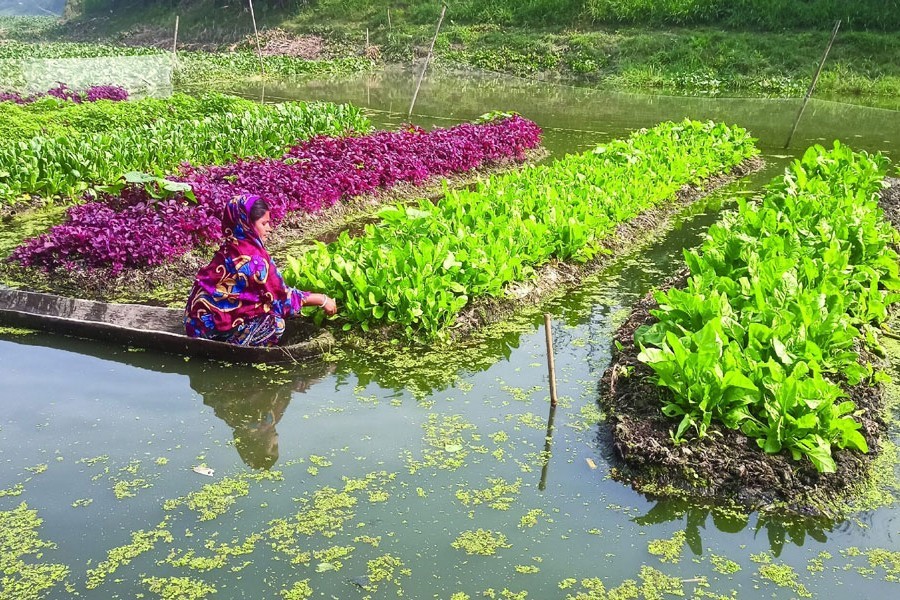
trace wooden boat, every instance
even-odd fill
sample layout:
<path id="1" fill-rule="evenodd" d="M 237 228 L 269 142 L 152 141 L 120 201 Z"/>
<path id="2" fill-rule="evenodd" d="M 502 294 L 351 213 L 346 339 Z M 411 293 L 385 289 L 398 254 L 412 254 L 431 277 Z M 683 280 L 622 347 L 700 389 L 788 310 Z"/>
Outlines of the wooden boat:
<path id="1" fill-rule="evenodd" d="M 335 340 L 329 332 L 301 319 L 289 319 L 281 345 L 273 347 L 246 347 L 215 341 L 186 337 L 182 320 L 184 310 L 133 304 L 105 303 L 0 287 L 0 324 L 34 329 L 196 357 L 248 363 L 269 363 L 292 362 L 318 355 L 331 349 Z"/>

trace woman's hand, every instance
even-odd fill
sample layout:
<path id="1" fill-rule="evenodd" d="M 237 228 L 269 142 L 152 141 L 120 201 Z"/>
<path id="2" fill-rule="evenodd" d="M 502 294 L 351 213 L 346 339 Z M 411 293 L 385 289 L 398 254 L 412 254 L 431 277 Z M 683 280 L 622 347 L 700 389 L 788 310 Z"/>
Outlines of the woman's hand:
<path id="1" fill-rule="evenodd" d="M 334 316 L 337 312 L 337 307 L 335 299 L 327 296 L 326 295 L 322 305 L 323 310 L 327 316 Z"/>

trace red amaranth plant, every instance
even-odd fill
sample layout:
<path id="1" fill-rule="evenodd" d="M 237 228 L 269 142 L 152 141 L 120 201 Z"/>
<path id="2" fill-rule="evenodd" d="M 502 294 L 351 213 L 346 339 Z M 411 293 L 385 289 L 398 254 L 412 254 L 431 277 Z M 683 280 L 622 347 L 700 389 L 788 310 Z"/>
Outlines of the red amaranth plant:
<path id="1" fill-rule="evenodd" d="M 15 92 L 0 92 L 0 102 L 11 101 L 20 104 L 28 104 L 45 97 L 50 96 L 76 103 L 93 102 L 100 100 L 123 101 L 127 100 L 129 96 L 127 90 L 121 87 L 108 85 L 92 86 L 81 92 L 73 90 L 63 83 L 59 83 L 57 87 L 49 89 L 46 93 L 39 93 L 28 96 L 23 96 Z"/>
<path id="2" fill-rule="evenodd" d="M 115 274 L 126 268 L 158 265 L 189 252 L 192 248 L 221 242 L 221 212 L 227 200 L 241 194 L 257 194 L 267 200 L 276 223 L 290 212 L 315 213 L 349 197 L 391 187 L 400 181 L 419 184 L 430 177 L 464 172 L 503 159 L 525 160 L 525 151 L 540 144 L 540 127 L 519 115 L 479 124 L 468 123 L 429 132 L 413 127 L 397 132 L 377 132 L 368 136 L 337 138 L 319 136 L 294 146 L 280 159 L 240 160 L 230 165 L 198 167 L 185 164 L 180 175 L 168 179 L 190 185 L 197 201 L 189 202 L 180 195 L 160 201 L 141 186 L 128 186 L 121 194 L 68 209 L 66 221 L 40 236 L 28 240 L 14 250 L 9 260 L 46 270 L 109 267 Z"/>

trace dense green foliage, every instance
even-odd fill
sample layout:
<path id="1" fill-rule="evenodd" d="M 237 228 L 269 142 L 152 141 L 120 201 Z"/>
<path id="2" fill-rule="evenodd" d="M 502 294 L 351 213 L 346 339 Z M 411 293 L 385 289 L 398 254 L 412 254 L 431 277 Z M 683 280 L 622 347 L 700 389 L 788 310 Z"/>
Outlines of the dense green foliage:
<path id="1" fill-rule="evenodd" d="M 461 0 L 450 4 L 447 16 L 457 22 L 541 27 L 547 24 L 574 25 L 591 22 L 607 24 L 636 23 L 658 26 L 712 24 L 722 24 L 739 29 L 754 28 L 773 30 L 819 27 L 841 18 L 852 28 L 892 30 L 900 29 L 900 2 L 896 0 L 765 0 Z M 440 11 L 442 0 L 378 2 L 367 0 L 258 0 L 253 4 L 262 16 L 269 12 L 302 13 L 328 18 L 354 16 L 358 18 L 385 20 L 387 7 L 391 9 L 396 20 L 406 19 L 414 23 L 433 23 Z M 133 10 L 134 0 L 83 0 L 85 12 L 92 14 L 112 10 Z M 170 0 L 142 0 L 145 7 L 170 7 Z M 191 4 L 190 0 L 183 0 L 181 4 Z M 206 0 L 195 3 L 211 4 Z"/>
<path id="2" fill-rule="evenodd" d="M 836 142 L 831 152 L 816 145 L 769 186 L 761 204 L 745 202 L 711 229 L 700 250 L 684 252 L 691 273 L 686 288 L 657 293 L 659 323 L 637 330 L 635 340 L 644 349 L 638 358 L 653 368 L 658 383 L 672 392 L 662 412 L 680 421 L 672 436 L 679 442 L 689 433 L 704 437 L 713 422 L 744 432 L 769 454 L 788 449 L 796 460 L 806 455 L 820 472 L 835 471 L 831 446 L 867 451 L 867 445 L 852 414 L 855 408 L 838 383 L 854 385 L 871 376 L 871 368 L 860 364 L 854 345 L 861 340 L 874 340 L 868 326 L 886 320 L 888 306 L 899 299 L 898 255 L 892 248 L 897 233 L 884 220 L 876 201 L 887 167 L 884 157 L 855 153 Z"/>
<path id="3" fill-rule="evenodd" d="M 0 143 L 0 200 L 8 202 L 23 194 L 78 194 L 94 184 L 111 184 L 119 181 L 128 172 L 144 170 L 160 177 L 184 162 L 199 164 L 224 164 L 238 157 L 278 157 L 293 143 L 317 134 L 342 135 L 352 131 L 364 132 L 371 128 L 369 121 L 354 106 L 325 103 L 287 103 L 275 105 L 253 105 L 234 112 L 219 112 L 191 120 L 160 119 L 149 123 L 79 136 L 38 136 L 26 141 L 16 140 Z"/>
<path id="4" fill-rule="evenodd" d="M 332 245 L 319 244 L 299 256 L 289 258 L 285 276 L 292 286 L 325 291 L 340 301 L 342 317 L 366 330 L 373 326 L 398 325 L 408 338 L 430 339 L 441 336 L 472 297 L 502 296 L 507 283 L 529 279 L 537 267 L 553 259 L 585 262 L 604 252 L 603 241 L 613 234 L 618 225 L 659 204 L 671 201 L 677 189 L 686 184 L 696 183 L 713 174 L 724 172 L 757 153 L 751 137 L 741 128 L 689 121 L 665 124 L 579 155 L 571 155 L 553 164 L 495 177 L 473 190 L 448 190 L 436 206 L 424 200 L 416 207 L 397 205 L 380 211 L 381 223 L 367 226 L 363 235 L 352 237 L 345 231 Z"/>
<path id="5" fill-rule="evenodd" d="M 93 103 L 76 104 L 48 96 L 37 102 L 22 105 L 9 102 L 0 102 L 0 139 L 5 143 L 18 140 L 29 140 L 38 136 L 53 137 L 74 136 L 120 129 L 130 129 L 162 119 L 172 121 L 199 119 L 222 112 L 241 112 L 257 106 L 255 102 L 235 96 L 214 93 L 197 96 L 177 93 L 167 98 L 148 98 L 124 103 L 105 101 Z"/>

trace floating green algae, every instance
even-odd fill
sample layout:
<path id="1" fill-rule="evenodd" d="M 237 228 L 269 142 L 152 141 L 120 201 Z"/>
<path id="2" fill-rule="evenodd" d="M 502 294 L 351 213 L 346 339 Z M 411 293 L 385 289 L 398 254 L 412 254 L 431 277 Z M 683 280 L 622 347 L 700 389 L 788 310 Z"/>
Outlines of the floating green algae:
<path id="1" fill-rule="evenodd" d="M 798 581 L 798 574 L 794 568 L 787 564 L 770 563 L 759 566 L 758 574 L 763 578 L 781 587 L 789 588 L 800 597 L 805 598 L 810 598 L 813 596 L 804 585 Z"/>
<path id="2" fill-rule="evenodd" d="M 343 565 L 342 560 L 351 557 L 356 548 L 353 546 L 341 546 L 337 545 L 321 550 L 313 551 L 313 557 L 322 564 L 327 564 L 331 566 L 328 570 L 339 570 Z"/>
<path id="3" fill-rule="evenodd" d="M 505 588 L 499 592 L 495 591 L 492 587 L 483 592 L 483 596 L 492 600 L 525 600 L 528 595 L 528 591 L 514 592 L 506 588 Z"/>
<path id="4" fill-rule="evenodd" d="M 192 549 L 182 552 L 172 550 L 164 561 L 173 566 L 187 568 L 197 571 L 208 571 L 226 566 L 233 557 L 243 556 L 252 553 L 257 543 L 261 538 L 261 534 L 252 534 L 242 541 L 234 540 L 230 543 L 223 543 L 217 544 L 212 540 L 207 540 L 204 547 L 211 552 L 211 556 L 200 556 Z M 244 564 L 233 567 L 231 571 L 238 571 L 248 565 Z"/>
<path id="5" fill-rule="evenodd" d="M 0 498 L 5 497 L 12 497 L 21 495 L 24 491 L 24 486 L 20 483 L 16 483 L 13 487 L 5 489 L 0 490 Z"/>
<path id="6" fill-rule="evenodd" d="M 154 528 L 148 531 L 141 530 L 131 533 L 131 543 L 108 550 L 107 559 L 98 564 L 95 568 L 88 570 L 86 588 L 93 589 L 102 584 L 104 580 L 121 566 L 131 563 L 136 557 L 153 550 L 157 542 L 161 540 L 171 544 L 174 539 L 168 528 L 168 516 Z"/>
<path id="7" fill-rule="evenodd" d="M 499 510 L 508 510 L 520 492 L 522 480 L 517 478 L 512 484 L 501 478 L 487 478 L 490 486 L 484 489 L 468 490 L 457 490 L 455 495 L 458 500 L 468 507 L 484 504 L 491 508 Z"/>
<path id="8" fill-rule="evenodd" d="M 34 330 L 23 328 L 10 327 L 4 326 L 0 326 L 0 335 L 5 336 L 23 336 L 30 335 L 38 333 Z"/>
<path id="9" fill-rule="evenodd" d="M 313 590 L 309 584 L 310 579 L 305 579 L 295 583 L 290 589 L 282 590 L 280 593 L 284 600 L 306 600 L 313 596 Z"/>
<path id="10" fill-rule="evenodd" d="M 741 570 L 740 565 L 736 562 L 731 560 L 726 557 L 713 554 L 710 557 L 710 562 L 712 563 L 714 571 L 722 574 L 729 575 L 733 574 Z"/>
<path id="11" fill-rule="evenodd" d="M 212 520 L 226 513 L 236 503 L 237 499 L 248 495 L 250 481 L 279 481 L 283 479 L 281 471 L 262 471 L 257 473 L 247 473 L 234 477 L 226 477 L 217 482 L 205 485 L 201 489 L 180 498 L 166 500 L 163 506 L 164 510 L 170 511 L 182 505 L 198 513 L 198 520 L 203 521 Z"/>
<path id="12" fill-rule="evenodd" d="M 158 595 L 163 600 L 200 600 L 211 594 L 216 593 L 216 588 L 201 581 L 185 577 L 170 577 L 166 578 L 148 577 L 142 579 L 142 583 L 146 585 L 150 591 Z"/>
<path id="13" fill-rule="evenodd" d="M 148 482 L 145 478 L 137 478 L 132 480 L 119 480 L 114 483 L 113 488 L 113 492 L 116 498 L 120 500 L 126 498 L 135 497 L 137 494 L 137 490 L 151 488 L 152 484 Z"/>
<path id="14" fill-rule="evenodd" d="M 395 478 L 396 474 L 383 471 L 368 474 L 361 478 L 345 478 L 345 486 L 341 491 L 329 486 L 315 490 L 312 495 L 299 499 L 303 508 L 292 518 L 282 518 L 271 521 L 265 533 L 273 550 L 289 556 L 293 564 L 308 564 L 312 559 L 312 554 L 299 546 L 299 536 L 311 536 L 319 534 L 327 538 L 333 537 L 343 530 L 346 523 L 355 517 L 355 508 L 359 500 L 354 493 L 364 493 L 369 494 L 380 490 Z M 375 547 L 381 538 L 364 538 Z"/>
<path id="15" fill-rule="evenodd" d="M 537 573 L 541 570 L 538 566 L 534 565 L 515 565 L 514 570 L 519 573 L 526 574 L 532 574 Z"/>
<path id="16" fill-rule="evenodd" d="M 548 516 L 542 509 L 537 508 L 529 510 L 526 514 L 521 517 L 518 526 L 520 528 L 530 528 L 536 526 L 539 518 Z"/>
<path id="17" fill-rule="evenodd" d="M 406 453 L 406 464 L 411 475 L 423 468 L 433 468 L 449 470 L 455 470 L 466 464 L 466 459 L 476 439 L 474 433 L 468 433 L 468 441 L 463 433 L 477 429 L 475 425 L 464 420 L 461 415 L 440 415 L 430 412 L 427 422 L 422 425 L 425 430 L 424 441 L 427 447 L 422 451 L 422 460 L 415 460 L 410 452 Z"/>
<path id="18" fill-rule="evenodd" d="M 662 539 L 653 540 L 648 543 L 648 551 L 652 554 L 659 557 L 662 562 L 667 562 L 674 563 L 679 561 L 686 541 L 686 533 L 683 531 L 677 531 L 670 540 Z"/>
<path id="19" fill-rule="evenodd" d="M 475 555 L 490 556 L 495 555 L 498 549 L 511 547 L 503 533 L 497 533 L 479 528 L 474 531 L 469 530 L 461 533 L 451 545 L 452 547 L 463 550 L 470 555 Z"/>
<path id="20" fill-rule="evenodd" d="M 807 566 L 807 570 L 812 573 L 820 573 L 824 571 L 824 564 L 826 560 L 830 560 L 832 556 L 829 552 L 822 550 L 816 557 L 809 560 Z"/>
<path id="21" fill-rule="evenodd" d="M 37 511 L 29 508 L 25 502 L 14 509 L 0 512 L 0 591 L 0 597 L 18 600 L 36 600 L 44 595 L 44 592 L 66 579 L 69 573 L 68 567 L 62 564 L 46 563 L 35 563 L 30 560 L 41 558 L 44 551 L 55 548 L 55 544 L 40 539 L 37 532 L 43 520 L 37 517 Z"/>

